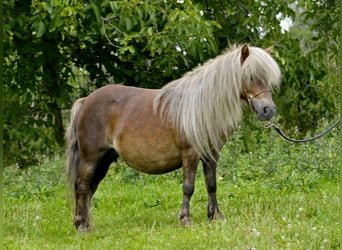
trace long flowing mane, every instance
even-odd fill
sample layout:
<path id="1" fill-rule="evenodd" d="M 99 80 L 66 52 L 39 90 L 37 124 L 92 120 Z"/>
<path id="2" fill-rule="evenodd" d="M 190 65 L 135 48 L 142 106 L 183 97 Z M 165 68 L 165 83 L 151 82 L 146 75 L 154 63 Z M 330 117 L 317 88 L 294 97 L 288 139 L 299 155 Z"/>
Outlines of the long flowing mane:
<path id="1" fill-rule="evenodd" d="M 161 89 L 154 100 L 154 112 L 160 111 L 162 116 L 166 117 L 181 134 L 185 136 L 189 144 L 202 156 L 212 156 L 214 152 L 218 152 L 228 138 L 230 133 L 240 122 L 242 115 L 242 108 L 240 95 L 242 88 L 242 80 L 243 78 L 247 85 L 251 83 L 252 79 L 259 79 L 268 85 L 269 89 L 280 84 L 280 70 L 277 64 L 271 56 L 265 50 L 255 47 L 249 47 L 250 53 L 245 62 L 241 65 L 241 46 L 237 47 L 233 46 L 226 52 L 187 73 L 180 79 L 170 82 Z"/>

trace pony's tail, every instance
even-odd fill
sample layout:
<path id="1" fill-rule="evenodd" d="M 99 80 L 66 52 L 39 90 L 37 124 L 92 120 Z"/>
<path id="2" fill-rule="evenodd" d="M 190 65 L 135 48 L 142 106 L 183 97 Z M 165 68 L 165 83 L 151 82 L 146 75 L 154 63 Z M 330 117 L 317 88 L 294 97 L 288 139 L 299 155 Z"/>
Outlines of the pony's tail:
<path id="1" fill-rule="evenodd" d="M 77 177 L 78 170 L 80 162 L 78 140 L 76 132 L 77 119 L 85 98 L 79 98 L 74 104 L 71 110 L 70 115 L 70 121 L 68 127 L 66 131 L 65 137 L 67 145 L 66 156 L 65 175 L 66 179 L 66 183 L 67 199 L 72 209 L 73 208 L 75 199 L 74 200 L 75 188 L 75 184 Z"/>

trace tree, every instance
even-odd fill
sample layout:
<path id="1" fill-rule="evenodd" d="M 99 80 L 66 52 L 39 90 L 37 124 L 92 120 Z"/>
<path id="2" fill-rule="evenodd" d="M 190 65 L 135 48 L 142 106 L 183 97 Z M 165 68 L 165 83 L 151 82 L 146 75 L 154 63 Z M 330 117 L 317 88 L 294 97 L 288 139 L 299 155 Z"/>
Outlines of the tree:
<path id="1" fill-rule="evenodd" d="M 68 82 L 71 73 L 70 66 L 72 62 L 67 50 L 71 47 L 76 35 L 76 30 L 79 26 L 78 19 L 82 14 L 82 5 L 67 6 L 68 1 L 41 2 L 37 1 L 4 1 L 5 10 L 4 14 L 6 21 L 4 26 L 5 34 L 4 48 L 5 52 L 4 92 L 5 102 L 4 106 L 6 111 L 4 115 L 5 124 L 4 129 L 4 141 L 5 163 L 10 163 L 14 161 L 20 164 L 33 163 L 37 161 L 37 152 L 52 152 L 64 144 L 64 127 L 62 115 L 62 110 L 69 106 L 72 89 Z"/>
<path id="2" fill-rule="evenodd" d="M 5 89 L 5 112 L 4 140 L 5 164 L 17 162 L 20 166 L 37 162 L 37 152 L 53 152 L 63 144 L 64 125 L 62 117 L 64 109 L 69 109 L 73 100 L 78 96 L 74 91 L 84 95 L 96 88 L 108 83 L 108 79 L 112 78 L 114 82 L 144 87 L 160 87 L 174 77 L 178 77 L 189 68 L 217 52 L 216 44 L 211 31 L 218 26 L 215 22 L 203 19 L 197 6 L 190 3 L 177 7 L 177 6 L 158 1 L 101 1 L 88 4 L 65 0 L 51 1 L 12 1 L 4 1 L 6 21 L 5 26 Z M 89 72 L 89 85 L 81 86 L 74 80 L 78 71 L 83 69 Z"/>
<path id="3" fill-rule="evenodd" d="M 288 33 L 284 34 L 282 41 L 283 45 L 279 51 L 279 55 L 282 59 L 284 71 L 284 75 L 283 80 L 285 87 L 281 89 L 278 99 L 281 104 L 281 111 L 287 116 L 282 117 L 282 123 L 287 127 L 297 128 L 305 133 L 309 130 L 314 130 L 323 119 L 329 120 L 333 119 L 337 119 L 339 113 L 338 96 L 338 67 L 339 63 L 338 51 L 339 47 L 338 36 L 339 29 L 338 22 L 340 10 L 337 1 L 299 1 L 296 6 L 297 11 L 294 20 L 294 24 Z"/>

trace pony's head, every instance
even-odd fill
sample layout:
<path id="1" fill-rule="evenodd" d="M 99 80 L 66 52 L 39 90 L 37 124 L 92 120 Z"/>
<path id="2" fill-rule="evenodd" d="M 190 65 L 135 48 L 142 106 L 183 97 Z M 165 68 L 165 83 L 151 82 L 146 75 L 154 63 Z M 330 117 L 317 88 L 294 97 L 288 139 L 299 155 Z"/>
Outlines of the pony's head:
<path id="1" fill-rule="evenodd" d="M 272 99 L 271 91 L 274 86 L 278 86 L 280 83 L 281 74 L 278 66 L 274 59 L 270 55 L 271 48 L 265 49 L 264 50 L 256 47 L 249 47 L 246 45 L 241 46 L 241 53 L 240 57 L 242 74 L 241 79 L 242 89 L 240 97 L 248 102 L 250 106 L 255 112 L 259 120 L 271 120 L 276 113 L 276 107 Z"/>

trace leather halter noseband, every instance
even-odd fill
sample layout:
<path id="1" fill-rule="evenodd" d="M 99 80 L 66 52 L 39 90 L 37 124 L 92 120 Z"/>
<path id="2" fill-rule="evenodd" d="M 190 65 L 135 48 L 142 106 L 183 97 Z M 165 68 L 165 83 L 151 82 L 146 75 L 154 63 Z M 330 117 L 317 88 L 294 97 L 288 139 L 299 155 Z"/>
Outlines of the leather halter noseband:
<path id="1" fill-rule="evenodd" d="M 252 107 L 252 99 L 265 92 L 271 92 L 271 90 L 269 89 L 264 89 L 257 92 L 253 94 L 249 92 L 243 87 L 243 91 L 245 95 L 250 106 Z"/>

